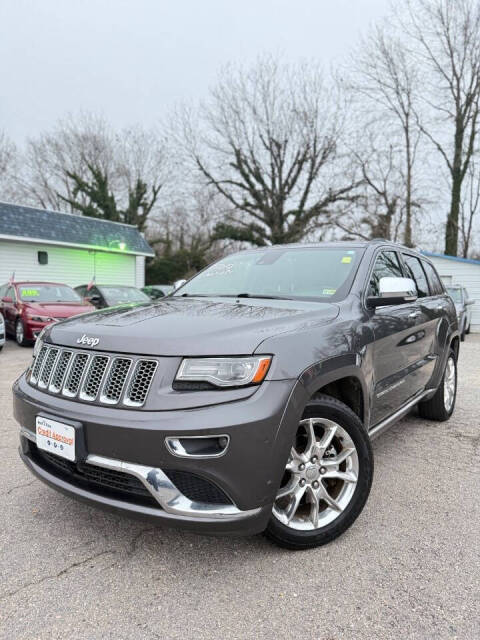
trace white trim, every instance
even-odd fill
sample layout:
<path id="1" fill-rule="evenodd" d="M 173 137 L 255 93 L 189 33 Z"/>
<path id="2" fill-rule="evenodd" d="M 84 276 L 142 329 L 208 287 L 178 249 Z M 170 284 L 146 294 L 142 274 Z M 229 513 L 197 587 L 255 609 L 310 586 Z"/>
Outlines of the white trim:
<path id="1" fill-rule="evenodd" d="M 155 255 L 153 251 L 149 253 L 137 251 L 122 250 L 113 248 L 107 248 L 94 245 L 67 242 L 22 236 L 17 236 L 0 234 L 0 240 L 41 244 L 72 247 L 80 249 L 100 251 L 102 252 L 151 257 Z"/>

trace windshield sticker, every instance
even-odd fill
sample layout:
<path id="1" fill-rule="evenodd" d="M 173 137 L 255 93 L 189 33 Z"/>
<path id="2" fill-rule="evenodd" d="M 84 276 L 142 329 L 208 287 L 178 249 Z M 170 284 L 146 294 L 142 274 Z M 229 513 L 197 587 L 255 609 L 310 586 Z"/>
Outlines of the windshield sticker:
<path id="1" fill-rule="evenodd" d="M 322 292 L 322 295 L 333 295 L 336 293 L 336 289 L 332 289 L 324 288 Z"/>
<path id="2" fill-rule="evenodd" d="M 40 296 L 40 291 L 37 289 L 22 289 L 21 292 L 21 296 L 32 297 L 36 297 Z"/>
<path id="3" fill-rule="evenodd" d="M 202 273 L 203 277 L 209 277 L 221 275 L 229 275 L 233 273 L 234 263 L 226 263 L 228 264 L 221 263 L 223 264 L 214 265 L 208 270 L 203 274 Z"/>
<path id="4" fill-rule="evenodd" d="M 347 264 L 351 263 L 352 259 L 352 257 L 350 256 L 344 256 L 341 261 L 342 263 Z"/>

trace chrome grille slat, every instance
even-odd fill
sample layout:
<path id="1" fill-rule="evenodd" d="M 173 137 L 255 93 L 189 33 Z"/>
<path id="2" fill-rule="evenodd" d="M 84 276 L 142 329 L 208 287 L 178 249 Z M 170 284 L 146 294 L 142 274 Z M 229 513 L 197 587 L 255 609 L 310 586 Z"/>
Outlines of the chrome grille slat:
<path id="1" fill-rule="evenodd" d="M 31 375 L 30 380 L 32 384 L 36 384 L 42 367 L 43 362 L 49 348 L 44 344 L 36 357 L 33 366 Z"/>
<path id="2" fill-rule="evenodd" d="M 105 383 L 100 396 L 100 402 L 107 404 L 117 404 L 120 400 L 131 365 L 132 361 L 130 358 L 118 357 L 114 357 L 111 363 Z"/>
<path id="3" fill-rule="evenodd" d="M 89 401 L 91 402 L 95 400 L 102 384 L 109 361 L 109 357 L 101 355 L 94 355 L 91 360 L 79 395 L 80 399 Z"/>
<path id="4" fill-rule="evenodd" d="M 73 354 L 72 351 L 62 350 L 56 363 L 54 371 L 52 375 L 48 390 L 53 393 L 58 393 L 61 391 L 66 374 L 69 368 L 69 365 Z"/>
<path id="5" fill-rule="evenodd" d="M 34 359 L 30 368 L 28 380 L 31 385 L 53 394 L 59 394 L 72 400 L 134 408 L 142 407 L 146 401 L 158 367 L 158 360 L 151 358 L 129 357 L 118 354 L 87 352 L 55 345 L 44 344 Z"/>
<path id="6" fill-rule="evenodd" d="M 143 405 L 147 396 L 155 373 L 158 365 L 157 361 L 153 360 L 138 360 L 135 365 L 123 402 L 126 406 L 139 407 Z"/>
<path id="7" fill-rule="evenodd" d="M 74 355 L 73 359 L 62 390 L 62 395 L 69 397 L 75 397 L 77 394 L 81 384 L 82 380 L 89 358 L 88 354 L 81 352 Z"/>
<path id="8" fill-rule="evenodd" d="M 54 347 L 49 348 L 44 360 L 38 379 L 38 387 L 44 389 L 48 387 L 52 373 L 54 369 L 59 352 L 59 349 Z"/>

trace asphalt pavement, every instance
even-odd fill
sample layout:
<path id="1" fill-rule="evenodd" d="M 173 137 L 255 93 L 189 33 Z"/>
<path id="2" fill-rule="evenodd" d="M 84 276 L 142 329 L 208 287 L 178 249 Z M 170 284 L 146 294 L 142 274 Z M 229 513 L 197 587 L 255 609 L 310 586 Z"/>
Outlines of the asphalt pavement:
<path id="1" fill-rule="evenodd" d="M 480 336 L 470 335 L 460 348 L 458 405 L 449 423 L 425 422 L 412 413 L 375 442 L 375 476 L 369 501 L 355 525 L 334 543 L 316 550 L 291 552 L 277 548 L 261 536 L 245 538 L 215 538 L 179 532 L 109 514 L 74 501 L 50 489 L 30 475 L 18 457 L 18 427 L 12 416 L 11 385 L 30 361 L 31 349 L 21 349 L 9 340 L 0 356 L 0 639 L 116 639 L 294 639 L 334 640 L 480 638 Z"/>

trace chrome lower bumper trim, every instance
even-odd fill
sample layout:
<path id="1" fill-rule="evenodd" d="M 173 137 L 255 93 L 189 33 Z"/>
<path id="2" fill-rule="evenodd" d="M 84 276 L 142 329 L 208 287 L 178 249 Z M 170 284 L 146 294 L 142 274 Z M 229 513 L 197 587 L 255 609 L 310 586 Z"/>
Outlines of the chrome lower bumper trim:
<path id="1" fill-rule="evenodd" d="M 261 509 L 241 510 L 234 505 L 219 505 L 192 501 L 184 495 L 178 489 L 161 469 L 109 458 L 93 454 L 89 454 L 86 459 L 86 463 L 95 466 L 130 474 L 138 478 L 157 501 L 163 510 L 169 514 L 193 518 L 213 518 L 233 520 L 247 518 L 258 514 Z M 36 434 L 25 428 L 20 428 L 20 434 L 36 443 Z"/>

